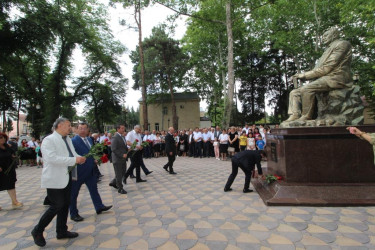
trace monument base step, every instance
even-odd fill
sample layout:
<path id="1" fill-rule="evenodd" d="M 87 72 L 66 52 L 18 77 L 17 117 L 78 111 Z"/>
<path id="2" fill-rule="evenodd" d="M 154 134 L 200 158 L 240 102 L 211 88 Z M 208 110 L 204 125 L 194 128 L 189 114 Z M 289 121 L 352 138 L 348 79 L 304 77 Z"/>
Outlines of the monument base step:
<path id="1" fill-rule="evenodd" d="M 281 181 L 276 181 L 273 183 L 269 184 L 264 180 L 256 178 L 252 178 L 251 182 L 253 186 L 267 206 L 375 206 L 375 183 L 365 183 L 361 184 L 357 183 L 342 183 L 338 184 L 316 183 L 293 183 Z"/>

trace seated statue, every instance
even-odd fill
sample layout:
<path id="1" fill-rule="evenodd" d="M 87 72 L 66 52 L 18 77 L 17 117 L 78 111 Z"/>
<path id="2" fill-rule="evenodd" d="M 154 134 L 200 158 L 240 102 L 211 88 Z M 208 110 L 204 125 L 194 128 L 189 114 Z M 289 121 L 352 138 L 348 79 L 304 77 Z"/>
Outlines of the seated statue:
<path id="1" fill-rule="evenodd" d="M 337 89 L 349 88 L 353 85 L 351 75 L 352 45 L 347 41 L 339 39 L 339 32 L 337 28 L 330 28 L 323 34 L 322 41 L 327 47 L 323 54 L 319 59 L 314 69 L 306 72 L 294 75 L 293 78 L 300 79 L 313 80 L 313 81 L 299 88 L 292 90 L 290 94 L 288 114 L 291 116 L 285 122 L 312 120 L 314 112 L 315 102 L 315 98 L 318 93 L 322 93 Z"/>

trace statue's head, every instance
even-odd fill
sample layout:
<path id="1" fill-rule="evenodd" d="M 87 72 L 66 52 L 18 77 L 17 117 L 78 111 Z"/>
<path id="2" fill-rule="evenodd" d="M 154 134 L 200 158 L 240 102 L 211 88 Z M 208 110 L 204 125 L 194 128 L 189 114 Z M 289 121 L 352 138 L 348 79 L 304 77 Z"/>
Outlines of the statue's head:
<path id="1" fill-rule="evenodd" d="M 330 28 L 323 34 L 322 41 L 324 45 L 328 45 L 329 44 L 333 41 L 339 38 L 339 30 L 335 27 L 331 27 L 333 28 Z"/>

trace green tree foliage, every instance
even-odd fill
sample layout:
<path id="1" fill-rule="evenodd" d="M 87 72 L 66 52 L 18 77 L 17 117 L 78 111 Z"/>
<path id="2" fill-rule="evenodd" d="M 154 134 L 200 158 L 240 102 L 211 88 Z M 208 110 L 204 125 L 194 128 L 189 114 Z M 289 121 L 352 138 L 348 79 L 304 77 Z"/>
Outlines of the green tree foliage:
<path id="1" fill-rule="evenodd" d="M 123 77 L 119 73 L 117 56 L 125 50 L 118 42 L 114 41 L 106 22 L 107 14 L 104 6 L 95 0 L 75 0 L 57 1 L 38 0 L 34 1 L 7 1 L 0 5 L 0 21 L 1 25 L 0 34 L 1 47 L 6 49 L 0 51 L 0 73 L 6 76 L 16 89 L 13 100 L 21 100 L 30 104 L 28 120 L 31 121 L 29 114 L 33 114 L 34 120 L 40 124 L 33 124 L 33 130 L 38 137 L 42 131 L 48 133 L 54 120 L 61 115 L 73 116 L 74 110 L 70 107 L 84 97 L 86 88 L 81 90 L 79 86 L 86 86 L 80 80 L 90 78 L 99 78 L 106 74 L 109 77 L 113 77 L 112 71 L 117 71 L 117 77 Z M 75 50 L 81 50 L 86 60 L 83 63 L 98 70 L 97 71 L 85 70 L 82 76 L 77 79 L 72 78 L 73 66 L 73 57 Z M 75 82 L 75 93 L 69 93 L 68 83 L 72 80 Z M 43 107 L 35 113 L 33 109 L 37 103 Z"/>
<path id="2" fill-rule="evenodd" d="M 145 80 L 149 93 L 159 94 L 170 93 L 172 104 L 173 126 L 176 130 L 178 127 L 178 117 L 176 111 L 176 107 L 174 99 L 175 88 L 183 88 L 185 83 L 183 78 L 187 70 L 187 65 L 188 57 L 182 50 L 179 44 L 179 42 L 169 37 L 165 30 L 167 28 L 163 25 L 153 28 L 152 34 L 149 38 L 145 38 L 143 42 L 145 62 Z M 137 49 L 131 53 L 131 59 L 134 64 L 133 73 L 133 78 L 135 81 L 135 88 L 139 86 L 140 73 L 139 50 Z"/>

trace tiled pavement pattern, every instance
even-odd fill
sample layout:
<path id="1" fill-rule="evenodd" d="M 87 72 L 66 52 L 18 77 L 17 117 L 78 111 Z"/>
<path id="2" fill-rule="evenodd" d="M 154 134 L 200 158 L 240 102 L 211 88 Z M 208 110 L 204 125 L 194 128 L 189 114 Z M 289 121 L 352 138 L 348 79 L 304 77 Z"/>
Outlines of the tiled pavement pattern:
<path id="1" fill-rule="evenodd" d="M 161 167 L 168 160 L 164 158 L 144 160 L 149 169 L 155 171 L 149 176 L 145 177 L 149 182 L 136 184 L 133 179 L 126 185 L 127 195 L 121 195 L 107 184 L 114 175 L 112 165 L 108 164 L 101 165 L 101 171 L 105 176 L 99 186 L 101 197 L 106 205 L 114 204 L 114 209 L 97 216 L 86 188 L 82 189 L 79 198 L 80 215 L 86 220 L 77 223 L 68 219 L 69 229 L 80 233 L 78 238 L 70 240 L 56 240 L 55 235 L 55 221 L 46 229 L 47 249 L 54 249 L 171 249 L 293 249 L 375 249 L 375 207 L 266 207 L 255 191 L 249 194 L 242 194 L 244 175 L 240 172 L 233 186 L 234 191 L 227 193 L 222 192 L 231 168 L 230 161 L 223 162 L 212 159 L 199 159 L 178 157 L 175 163 L 176 175 L 169 175 Z M 30 232 L 46 208 L 42 204 L 46 191 L 40 188 L 40 180 L 41 170 L 34 167 L 23 167 L 18 170 L 17 195 L 25 205 L 22 209 L 11 210 L 9 205 L 10 201 L 6 192 L 0 192 L 0 203 L 4 210 L 0 212 L 0 249 L 37 249 L 32 240 Z"/>

